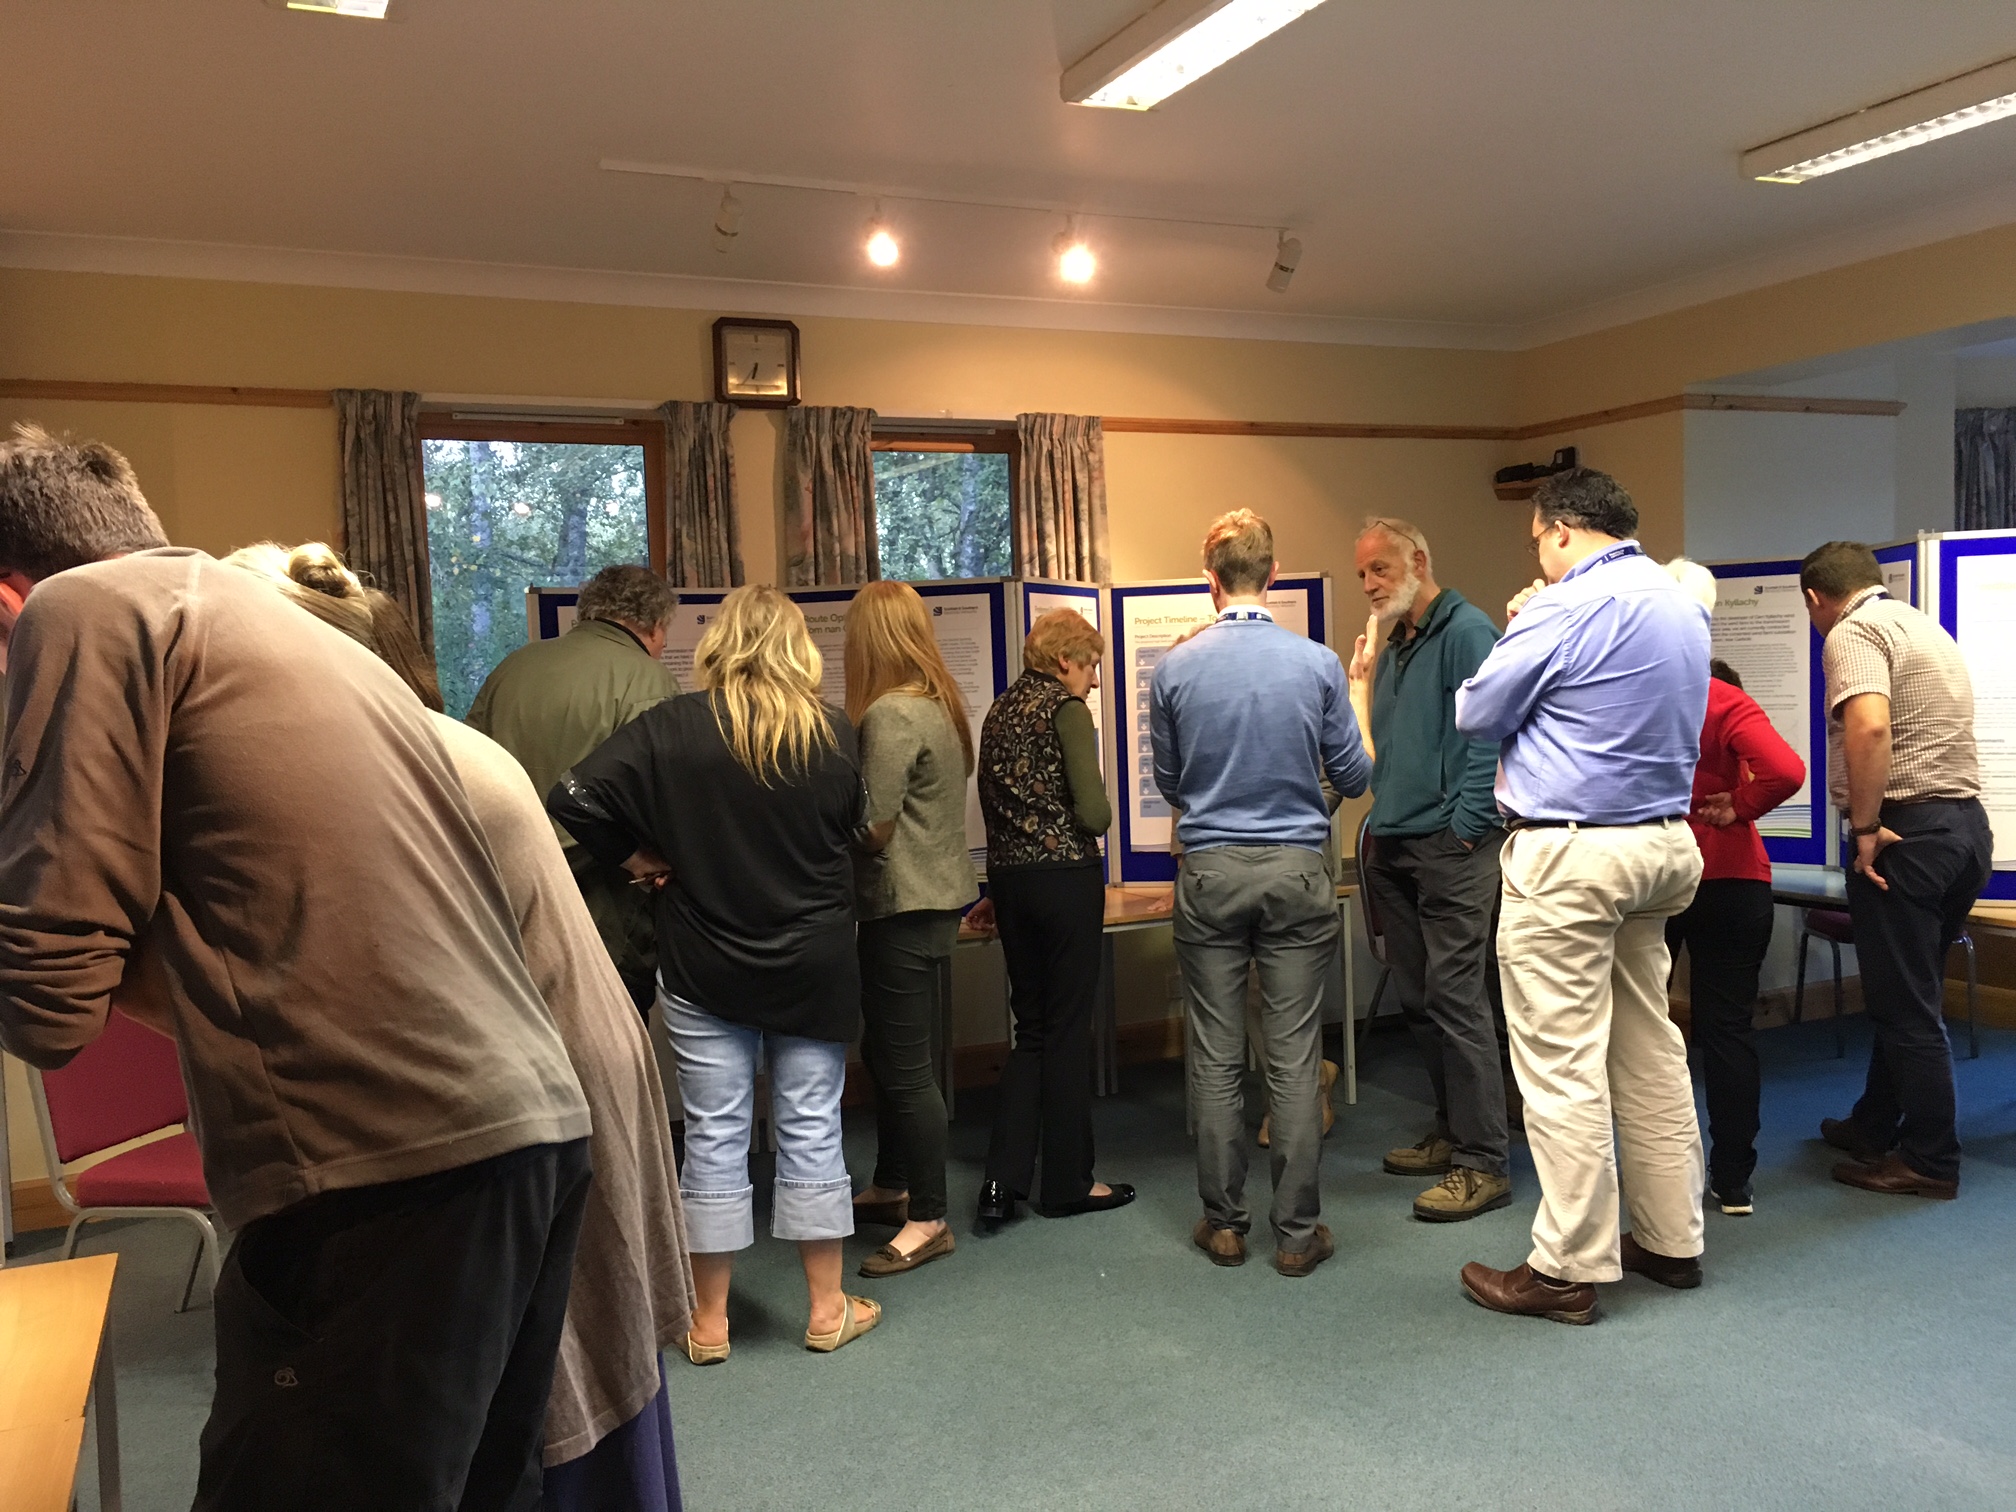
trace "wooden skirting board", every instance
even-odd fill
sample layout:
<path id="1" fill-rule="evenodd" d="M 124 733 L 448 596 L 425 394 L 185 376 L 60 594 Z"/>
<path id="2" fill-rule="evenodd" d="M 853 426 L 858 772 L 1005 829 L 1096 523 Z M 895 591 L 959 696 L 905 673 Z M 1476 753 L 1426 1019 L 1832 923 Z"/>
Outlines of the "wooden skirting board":
<path id="1" fill-rule="evenodd" d="M 1382 439 L 1515 441 L 1537 439 L 1683 410 L 1707 410 L 1878 416 L 1901 414 L 1904 403 L 1886 400 L 1682 393 L 1633 404 L 1518 426 L 1255 421 L 1103 416 L 1102 427 L 1107 432 L 1313 439 Z M 329 391 L 316 389 L 13 379 L 0 381 L 0 398 L 304 408 L 326 408 L 332 403 Z"/>

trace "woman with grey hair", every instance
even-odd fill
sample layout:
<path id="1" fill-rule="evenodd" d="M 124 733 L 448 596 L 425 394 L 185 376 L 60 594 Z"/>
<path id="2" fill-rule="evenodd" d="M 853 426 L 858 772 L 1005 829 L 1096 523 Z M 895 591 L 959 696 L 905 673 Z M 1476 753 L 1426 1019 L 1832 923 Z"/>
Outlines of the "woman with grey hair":
<path id="1" fill-rule="evenodd" d="M 1690 962 L 1691 1039 L 1700 1050 L 1708 1113 L 1710 1189 L 1723 1213 L 1741 1217 L 1754 1211 L 1752 1184 L 1760 1119 L 1761 1080 L 1752 1024 L 1759 977 L 1774 921 L 1769 862 L 1755 822 L 1792 796 L 1805 780 L 1805 766 L 1723 662 L 1714 662 L 1688 822 L 1703 855 L 1703 878 L 1690 906 L 1666 923 L 1669 952 L 1686 945 Z M 1713 615 L 1717 581 L 1706 568 L 1683 557 L 1667 564 L 1676 581 Z"/>

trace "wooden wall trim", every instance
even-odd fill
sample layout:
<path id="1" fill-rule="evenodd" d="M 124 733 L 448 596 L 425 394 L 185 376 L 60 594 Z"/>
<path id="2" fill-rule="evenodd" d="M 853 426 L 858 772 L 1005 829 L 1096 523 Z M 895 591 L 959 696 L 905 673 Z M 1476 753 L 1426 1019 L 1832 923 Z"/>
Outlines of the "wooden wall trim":
<path id="1" fill-rule="evenodd" d="M 1893 417 L 1903 412 L 1903 402 L 1887 400 L 1696 393 L 1686 393 L 1519 426 L 1449 425 L 1255 421 L 1112 416 L 1101 417 L 1107 432 L 1310 439 L 1375 439 L 1521 441 L 1548 437 L 1683 410 L 1819 414 Z M 13 379 L 0 381 L 0 398 L 74 400 L 116 403 L 159 403 L 321 408 L 331 405 L 329 390 Z"/>
<path id="2" fill-rule="evenodd" d="M 0 380 L 0 398 L 78 400 L 113 403 L 150 403 L 232 405 L 295 408 L 327 408 L 332 404 L 331 391 L 316 389 L 34 380 Z"/>

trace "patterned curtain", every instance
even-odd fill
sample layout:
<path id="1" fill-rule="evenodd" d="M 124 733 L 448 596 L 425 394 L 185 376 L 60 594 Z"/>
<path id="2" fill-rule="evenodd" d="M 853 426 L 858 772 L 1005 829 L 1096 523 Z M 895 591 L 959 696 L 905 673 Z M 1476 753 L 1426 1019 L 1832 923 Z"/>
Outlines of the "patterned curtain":
<path id="1" fill-rule="evenodd" d="M 667 439 L 667 577 L 672 586 L 690 588 L 741 586 L 744 581 L 730 424 L 737 410 L 734 405 L 673 401 L 660 406 Z"/>
<path id="2" fill-rule="evenodd" d="M 784 487 L 789 534 L 787 578 L 792 586 L 859 583 L 879 578 L 879 560 L 873 511 L 874 479 L 870 440 L 876 412 L 865 408 L 796 406 L 786 412 Z"/>
<path id="3" fill-rule="evenodd" d="M 424 646 L 432 647 L 431 583 L 421 448 L 417 433 L 418 393 L 336 389 L 332 395 L 338 417 L 344 551 L 349 566 L 395 600 L 409 616 Z"/>
<path id="4" fill-rule="evenodd" d="M 1016 567 L 1018 574 L 1104 584 L 1110 582 L 1102 429 L 1100 418 L 1030 412 L 1017 417 L 1021 451 L 1015 515 Z"/>
<path id="5" fill-rule="evenodd" d="M 1962 530 L 2016 528 L 2016 408 L 1962 408 L 1955 412 L 1955 528 Z"/>

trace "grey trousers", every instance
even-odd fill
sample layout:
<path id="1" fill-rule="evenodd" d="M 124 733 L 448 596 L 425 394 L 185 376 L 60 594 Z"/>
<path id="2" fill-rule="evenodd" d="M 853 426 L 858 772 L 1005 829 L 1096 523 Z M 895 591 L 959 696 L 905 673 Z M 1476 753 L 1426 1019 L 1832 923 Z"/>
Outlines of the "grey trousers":
<path id="1" fill-rule="evenodd" d="M 1188 1068 L 1197 1134 L 1199 1195 L 1211 1224 L 1243 1234 L 1251 1227 L 1243 1195 L 1249 1155 L 1242 1096 L 1249 964 L 1257 964 L 1262 1001 L 1260 1027 L 1272 1122 L 1269 1152 L 1274 1192 L 1271 1222 L 1279 1252 L 1298 1254 L 1310 1245 L 1319 1213 L 1321 992 L 1339 930 L 1334 884 L 1319 852 L 1284 846 L 1231 846 L 1192 852 L 1184 856 L 1175 898 L 1174 941 L 1190 1005 Z"/>
<path id="2" fill-rule="evenodd" d="M 1495 1175 L 1507 1175 L 1509 1135 L 1501 1050 L 1489 993 L 1487 959 L 1501 884 L 1499 858 L 1505 831 L 1494 830 L 1468 850 L 1450 829 L 1427 836 L 1370 836 L 1369 857 L 1360 857 L 1363 879 L 1382 925 L 1393 983 L 1430 1078 L 1437 1104 L 1438 1130 L 1454 1144 L 1451 1163 Z"/>

